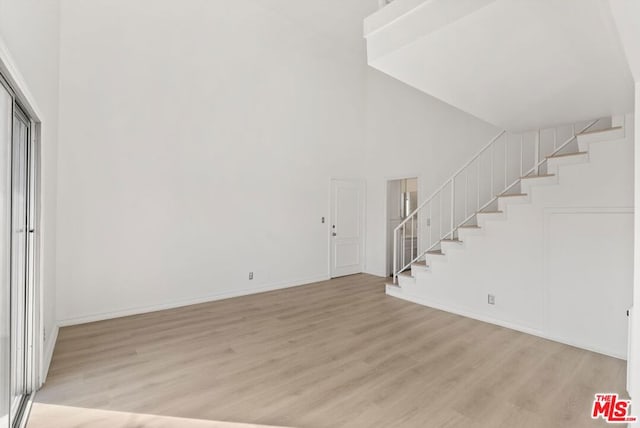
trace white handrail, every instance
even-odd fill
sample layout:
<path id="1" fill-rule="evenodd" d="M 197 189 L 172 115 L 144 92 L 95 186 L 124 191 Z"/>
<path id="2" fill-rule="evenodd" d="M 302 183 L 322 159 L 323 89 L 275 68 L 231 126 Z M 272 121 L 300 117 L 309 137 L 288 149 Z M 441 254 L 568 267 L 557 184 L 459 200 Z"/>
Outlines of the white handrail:
<path id="1" fill-rule="evenodd" d="M 571 125 L 571 137 L 564 141 L 561 145 L 557 146 L 558 128 L 553 128 L 553 150 L 545 156 L 541 156 L 541 130 L 534 132 L 533 166 L 524 172 L 524 134 L 520 134 L 519 154 L 518 165 L 509 164 L 508 147 L 509 140 L 507 135 L 504 145 L 504 180 L 502 190 L 494 193 L 494 160 L 496 148 L 496 144 L 507 131 L 502 131 L 492 139 L 452 175 L 415 209 L 393 230 L 393 274 L 395 283 L 397 276 L 430 251 L 434 250 L 445 238 L 454 239 L 457 229 L 469 222 L 471 219 L 509 191 L 525 177 L 535 172 L 537 176 L 542 166 L 553 156 L 565 149 L 580 134 L 593 127 L 601 119 L 597 119 L 590 122 L 576 133 L 575 125 Z M 439 215 L 438 220 L 438 236 L 433 240 L 432 225 L 427 225 L 429 229 L 428 236 L 429 242 L 424 249 L 421 244 L 423 235 L 415 231 L 420 229 L 418 215 L 428 205 L 429 223 L 433 218 L 433 203 L 437 197 L 439 200 L 435 210 Z M 485 153 L 491 148 L 490 177 L 489 196 L 487 202 L 481 203 L 481 156 Z M 464 172 L 464 214 L 461 221 L 456 222 L 456 179 Z M 477 161 L 476 174 L 477 180 L 475 192 L 476 196 L 475 210 L 468 212 L 469 187 L 469 168 Z M 448 185 L 452 188 L 446 192 L 450 194 L 449 230 L 443 234 L 443 196 Z M 514 181 L 508 183 L 509 170 L 514 169 L 520 173 Z M 407 254 L 406 243 L 408 238 L 412 239 L 406 262 Z M 398 243 L 400 239 L 403 245 L 402 254 L 398 254 Z M 406 234 L 408 225 L 410 229 L 410 235 Z M 498 176 L 498 183 L 503 180 Z M 415 248 L 416 239 L 419 247 Z"/>
<path id="2" fill-rule="evenodd" d="M 497 135 L 468 161 L 460 168 L 456 172 L 431 194 L 431 196 L 424 201 L 405 218 L 394 230 L 394 232 L 396 231 L 404 224 L 415 214 L 419 211 L 428 203 L 437 196 L 440 192 L 464 170 L 470 165 L 478 158 L 503 135 L 507 132 L 503 130 Z"/>

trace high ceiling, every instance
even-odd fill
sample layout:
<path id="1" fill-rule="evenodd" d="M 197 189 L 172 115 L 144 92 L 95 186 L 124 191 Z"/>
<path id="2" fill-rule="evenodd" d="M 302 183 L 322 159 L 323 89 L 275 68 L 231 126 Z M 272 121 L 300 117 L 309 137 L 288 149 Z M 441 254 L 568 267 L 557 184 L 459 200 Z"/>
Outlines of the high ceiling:
<path id="1" fill-rule="evenodd" d="M 510 130 L 529 129 L 629 112 L 633 109 L 633 82 L 608 2 L 599 0 L 397 0 L 397 5 L 412 3 L 412 9 L 384 20 L 384 9 L 374 15 L 375 27 L 367 36 L 370 65 L 412 86 L 493 124 Z M 433 21 L 438 16 L 451 18 Z"/>

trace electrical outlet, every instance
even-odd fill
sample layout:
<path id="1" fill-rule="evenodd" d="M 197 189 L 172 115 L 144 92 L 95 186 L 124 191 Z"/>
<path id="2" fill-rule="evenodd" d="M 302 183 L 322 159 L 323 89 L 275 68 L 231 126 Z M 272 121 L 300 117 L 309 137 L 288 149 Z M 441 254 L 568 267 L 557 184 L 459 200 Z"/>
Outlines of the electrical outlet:
<path id="1" fill-rule="evenodd" d="M 491 294 L 488 294 L 488 304 L 493 305 L 495 305 L 495 295 Z"/>
<path id="2" fill-rule="evenodd" d="M 428 228 L 431 224 L 431 219 L 429 218 L 427 218 L 427 226 Z"/>
<path id="3" fill-rule="evenodd" d="M 254 273 L 253 272 L 249 272 L 249 280 L 252 280 L 254 276 Z"/>
<path id="4" fill-rule="evenodd" d="M 321 223 L 324 224 L 325 222 L 325 217 L 321 217 Z"/>

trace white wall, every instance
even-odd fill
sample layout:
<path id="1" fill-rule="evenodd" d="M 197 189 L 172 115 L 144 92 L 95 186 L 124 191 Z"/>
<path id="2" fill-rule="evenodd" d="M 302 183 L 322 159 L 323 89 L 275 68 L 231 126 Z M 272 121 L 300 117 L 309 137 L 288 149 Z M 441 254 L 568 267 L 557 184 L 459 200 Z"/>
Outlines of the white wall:
<path id="1" fill-rule="evenodd" d="M 369 68 L 365 75 L 365 99 L 366 125 L 365 131 L 367 148 L 365 160 L 367 183 L 367 244 L 366 263 L 367 273 L 385 277 L 387 250 L 387 216 L 386 201 L 387 181 L 400 178 L 418 177 L 418 204 L 428 196 L 492 138 L 499 133 L 499 129 L 381 73 Z"/>
<path id="2" fill-rule="evenodd" d="M 63 324 L 89 320 L 319 280 L 328 276 L 328 225 L 320 222 L 328 215 L 330 177 L 360 177 L 363 134 L 361 60 L 351 64 L 337 56 L 334 45 L 256 1 L 187 0 L 177 9 L 175 0 L 63 0 L 62 5 L 61 57 L 61 121 L 58 265 L 58 317 Z M 256 273 L 252 281 L 247 280 L 249 271 Z"/>
<path id="3" fill-rule="evenodd" d="M 632 322 L 630 326 L 630 346 L 629 361 L 635 362 L 628 365 L 628 388 L 630 396 L 636 399 L 640 393 L 640 365 L 638 364 L 640 353 L 640 244 L 640 210 L 638 207 L 640 200 L 640 132 L 636 132 L 635 137 L 634 146 L 635 150 L 634 185 L 635 192 L 634 197 L 634 205 L 635 209 L 634 218 L 634 280 L 633 311 Z M 640 129 L 640 68 L 636 68 L 634 73 L 635 79 L 635 129 Z M 636 55 L 637 64 L 640 64 L 640 55 Z M 639 420 L 635 426 L 640 426 Z M 633 407 L 636 409 L 640 406 L 637 405 Z M 635 53 L 640 53 L 637 48 Z"/>
<path id="4" fill-rule="evenodd" d="M 636 129 L 640 129 L 640 46 L 637 41 L 640 37 L 640 27 L 637 22 L 640 14 L 640 3 L 633 0 L 610 0 L 609 2 L 621 42 L 624 49 L 628 65 L 635 82 L 635 123 Z M 638 363 L 640 355 L 640 304 L 640 252 L 640 210 L 636 209 L 634 224 L 635 229 L 634 250 L 635 254 L 634 279 L 634 315 L 632 319 L 630 339 L 631 345 L 628 368 L 628 384 L 629 394 L 636 399 L 640 391 L 640 368 Z M 640 136 L 636 133 L 635 140 L 635 201 L 633 205 L 637 206 L 640 199 Z M 640 421 L 635 425 L 640 427 Z"/>
<path id="5" fill-rule="evenodd" d="M 434 188 L 496 132 L 495 128 L 365 67 L 364 52 L 336 48 L 335 43 L 262 2 L 245 0 L 230 4 L 219 1 L 189 0 L 176 9 L 174 1 L 98 1 L 63 0 L 61 42 L 61 123 L 58 268 L 58 317 L 63 324 L 79 322 L 318 280 L 328 275 L 328 228 L 319 218 L 328 216 L 328 193 L 330 177 L 367 177 L 367 272 L 384 275 L 386 177 L 421 176 L 421 194 Z M 248 271 L 256 272 L 253 282 L 248 280 Z"/>
<path id="6" fill-rule="evenodd" d="M 59 7 L 58 0 L 0 0 L 0 37 L 8 49 L 42 115 L 42 221 L 41 235 L 42 243 L 42 275 L 44 310 L 44 327 L 47 334 L 44 350 L 49 355 L 53 348 L 55 329 L 56 255 L 56 211 L 58 120 Z"/>

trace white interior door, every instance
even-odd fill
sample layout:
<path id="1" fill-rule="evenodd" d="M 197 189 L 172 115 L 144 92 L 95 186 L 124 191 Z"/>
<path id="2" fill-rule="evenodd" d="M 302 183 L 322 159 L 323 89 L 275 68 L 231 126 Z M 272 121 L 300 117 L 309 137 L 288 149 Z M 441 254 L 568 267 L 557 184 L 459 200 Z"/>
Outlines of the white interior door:
<path id="1" fill-rule="evenodd" d="M 331 241 L 331 259 L 330 264 L 331 278 L 363 272 L 364 268 L 364 182 L 359 180 L 331 180 L 331 221 L 330 225 Z"/>

